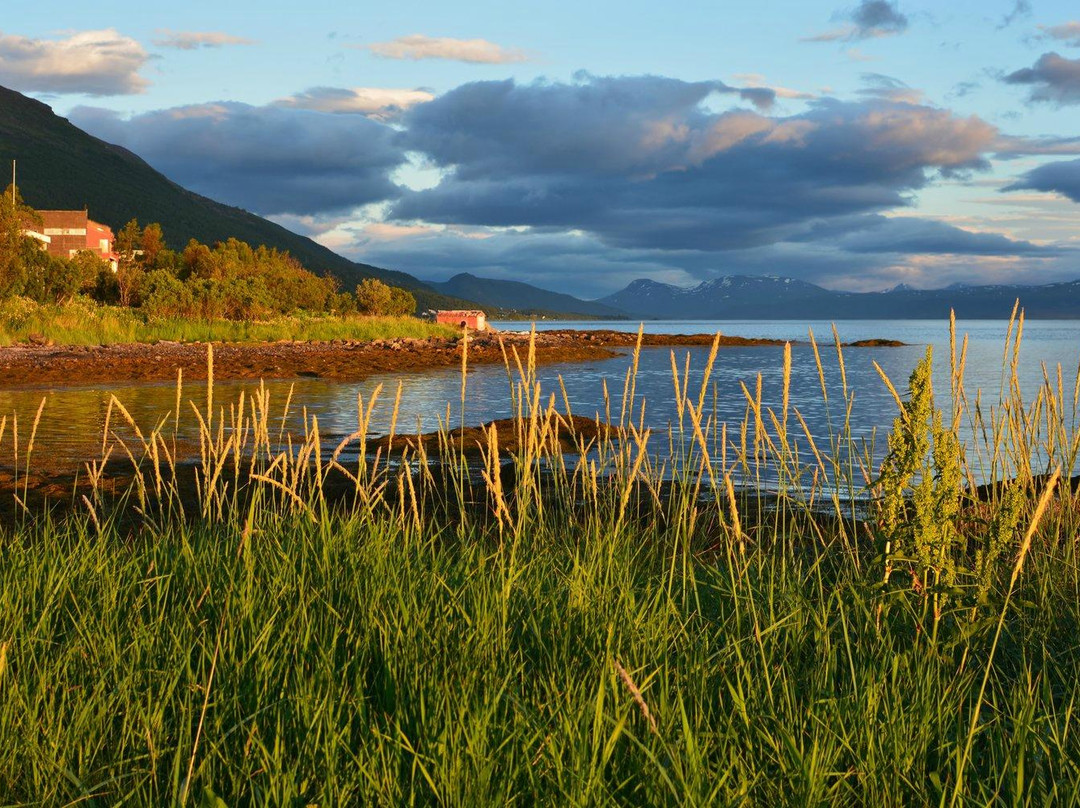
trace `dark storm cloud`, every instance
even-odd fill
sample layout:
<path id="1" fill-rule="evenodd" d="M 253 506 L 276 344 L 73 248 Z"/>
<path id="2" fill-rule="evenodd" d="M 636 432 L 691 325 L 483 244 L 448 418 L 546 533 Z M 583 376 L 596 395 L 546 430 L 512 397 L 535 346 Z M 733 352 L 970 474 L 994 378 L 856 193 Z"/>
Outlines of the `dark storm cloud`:
<path id="1" fill-rule="evenodd" d="M 395 142 L 396 132 L 384 125 L 359 116 L 345 116 L 277 107 L 258 107 L 229 102 L 161 110 L 123 119 L 109 111 L 85 107 L 72 110 L 71 121 L 92 134 L 130 149 L 177 183 L 215 199 L 262 214 L 310 214 L 346 210 L 368 203 L 394 198 L 399 189 L 388 176 L 406 158 Z"/>
<path id="2" fill-rule="evenodd" d="M 908 204 L 911 192 L 923 188 L 935 173 L 953 174 L 987 166 L 982 153 L 996 137 L 996 129 L 977 118 L 961 118 L 938 108 L 875 99 L 846 103 L 831 100 L 814 103 L 805 114 L 776 118 L 747 110 L 711 112 L 701 103 L 716 91 L 714 85 L 655 78 L 586 78 L 574 84 L 487 82 L 467 84 L 405 114 L 405 143 L 448 172 L 436 188 L 404 194 L 392 208 L 394 218 L 468 225 L 552 227 L 590 231 L 609 244 L 625 247 L 713 250 L 743 249 L 783 241 L 821 219 L 880 211 Z"/>
<path id="3" fill-rule="evenodd" d="M 1060 193 L 1075 202 L 1080 202 L 1080 159 L 1074 160 L 1053 162 L 1038 167 L 1026 173 L 1014 183 L 1004 188 L 1005 191 L 1024 190 L 1031 190 Z"/>
<path id="4" fill-rule="evenodd" d="M 1063 105 L 1080 103 L 1080 59 L 1070 59 L 1062 56 L 1054 51 L 1041 55 L 1032 67 L 1021 69 L 1004 76 L 1003 81 L 1010 84 L 1030 86 L 1029 99 L 1034 102 L 1045 102 Z"/>
<path id="5" fill-rule="evenodd" d="M 903 33 L 909 25 L 908 17 L 900 11 L 896 3 L 885 0 L 863 0 L 857 7 L 835 14 L 833 20 L 846 20 L 847 25 L 808 38 L 804 41 L 820 42 L 861 40 L 884 37 Z"/>

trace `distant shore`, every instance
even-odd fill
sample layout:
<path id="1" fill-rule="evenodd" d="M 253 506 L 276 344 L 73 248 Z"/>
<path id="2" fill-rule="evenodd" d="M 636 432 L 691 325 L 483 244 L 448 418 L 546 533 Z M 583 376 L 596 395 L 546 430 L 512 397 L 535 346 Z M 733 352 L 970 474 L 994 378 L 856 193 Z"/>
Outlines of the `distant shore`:
<path id="1" fill-rule="evenodd" d="M 410 372 L 461 365 L 463 345 L 462 339 L 434 337 L 363 341 L 340 340 L 301 342 L 283 341 L 263 343 L 214 343 L 214 374 L 216 380 L 314 378 L 348 382 L 383 373 Z M 0 385 L 7 387 L 173 381 L 182 369 L 185 381 L 201 380 L 207 377 L 207 343 L 160 342 L 153 344 L 126 344 L 95 346 L 57 346 L 17 345 L 0 347 Z M 536 333 L 534 358 L 540 364 L 608 359 L 636 345 L 637 334 L 627 332 L 559 330 Z M 525 332 L 469 335 L 469 365 L 500 363 L 504 360 L 500 338 L 509 355 L 515 347 L 524 363 L 529 337 Z M 715 334 L 674 335 L 643 334 L 644 346 L 711 346 Z M 721 336 L 721 347 L 752 346 L 783 346 L 783 340 Z M 875 339 L 874 344 L 896 344 Z"/>

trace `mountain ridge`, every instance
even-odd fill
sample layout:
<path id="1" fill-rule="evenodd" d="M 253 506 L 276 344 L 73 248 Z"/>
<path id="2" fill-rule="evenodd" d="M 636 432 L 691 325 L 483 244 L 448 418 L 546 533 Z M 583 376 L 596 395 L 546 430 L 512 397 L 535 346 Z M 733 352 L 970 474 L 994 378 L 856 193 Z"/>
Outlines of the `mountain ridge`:
<path id="1" fill-rule="evenodd" d="M 811 319 L 826 320 L 873 319 L 934 319 L 949 316 L 950 311 L 968 319 L 999 319 L 1008 317 L 1017 298 L 1029 318 L 1061 319 L 1080 318 L 1080 279 L 1041 285 L 997 284 L 975 286 L 958 283 L 944 289 L 922 290 L 899 285 L 890 290 L 878 292 L 855 292 L 833 291 L 799 279 L 764 276 L 731 275 L 705 281 L 693 287 L 680 287 L 648 279 L 636 279 L 619 291 L 600 298 L 596 302 L 622 309 L 632 316 L 650 319 Z"/>

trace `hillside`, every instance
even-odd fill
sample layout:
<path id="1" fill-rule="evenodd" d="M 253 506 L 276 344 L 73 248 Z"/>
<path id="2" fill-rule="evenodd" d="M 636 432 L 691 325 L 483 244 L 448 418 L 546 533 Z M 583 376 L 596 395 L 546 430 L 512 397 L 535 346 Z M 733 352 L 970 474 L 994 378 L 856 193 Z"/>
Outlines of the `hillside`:
<path id="1" fill-rule="evenodd" d="M 859 293 L 828 290 L 797 279 L 762 276 L 726 276 L 687 289 L 644 279 L 636 280 L 620 291 L 596 301 L 622 309 L 638 317 L 657 319 L 791 319 L 814 320 L 875 319 L 934 319 L 948 317 L 950 310 L 955 310 L 957 317 L 972 319 L 999 319 L 1008 317 L 1017 298 L 1029 318 L 1080 318 L 1080 281 L 1034 286 L 1008 285 L 951 287 L 946 289 L 920 290 L 902 286 L 883 292 Z"/>
<path id="2" fill-rule="evenodd" d="M 506 309 L 516 309 L 519 313 L 540 316 L 556 313 L 587 318 L 626 319 L 626 313 L 618 308 L 593 301 L 582 300 L 571 295 L 548 291 L 526 283 L 478 277 L 468 273 L 461 273 L 444 282 L 428 282 L 429 286 L 447 295 L 476 301 L 484 306 Z"/>
<path id="3" fill-rule="evenodd" d="M 471 302 L 441 295 L 411 275 L 353 262 L 307 238 L 239 208 L 228 206 L 189 191 L 166 178 L 130 151 L 92 137 L 57 115 L 47 105 L 0 86 L 0 160 L 5 167 L 12 158 L 18 160 L 18 185 L 27 204 L 39 209 L 88 209 L 93 218 L 117 230 L 134 217 L 142 223 L 160 222 L 170 247 L 181 248 L 192 238 L 208 244 L 234 237 L 255 245 L 263 244 L 288 251 L 315 273 L 335 275 L 347 290 L 367 276 L 413 291 L 422 309 L 471 306 Z"/>

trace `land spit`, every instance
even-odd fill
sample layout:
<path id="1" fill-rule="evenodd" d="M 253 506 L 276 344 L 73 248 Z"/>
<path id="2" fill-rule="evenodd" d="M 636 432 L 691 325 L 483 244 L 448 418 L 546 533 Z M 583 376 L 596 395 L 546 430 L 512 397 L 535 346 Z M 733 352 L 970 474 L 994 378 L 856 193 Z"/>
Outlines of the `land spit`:
<path id="1" fill-rule="evenodd" d="M 401 339 L 361 341 L 242 343 L 214 343 L 214 375 L 216 380 L 317 378 L 347 382 L 383 373 L 408 372 L 461 365 L 464 341 L 460 338 Z M 160 342 L 152 344 L 130 344 L 91 346 L 16 345 L 0 347 L 0 386 L 9 387 L 174 381 L 182 369 L 184 380 L 201 380 L 207 377 L 207 348 L 205 343 Z M 555 330 L 535 333 L 535 361 L 543 364 L 608 359 L 637 344 L 638 334 L 614 331 Z M 530 339 L 528 332 L 507 332 L 469 335 L 468 363 L 472 365 L 504 362 L 503 345 L 512 363 L 515 348 L 523 363 Z M 646 333 L 641 339 L 644 346 L 709 346 L 715 334 L 675 335 Z M 758 346 L 783 346 L 782 340 L 720 336 L 721 347 Z M 887 340 L 871 340 L 850 345 L 900 345 Z"/>

